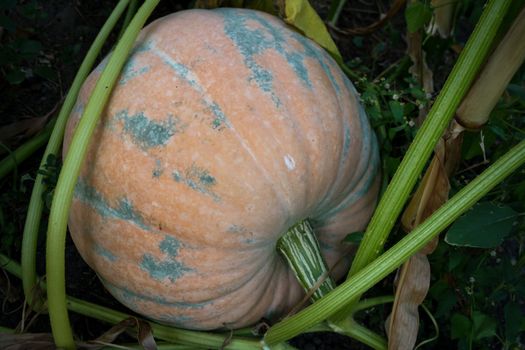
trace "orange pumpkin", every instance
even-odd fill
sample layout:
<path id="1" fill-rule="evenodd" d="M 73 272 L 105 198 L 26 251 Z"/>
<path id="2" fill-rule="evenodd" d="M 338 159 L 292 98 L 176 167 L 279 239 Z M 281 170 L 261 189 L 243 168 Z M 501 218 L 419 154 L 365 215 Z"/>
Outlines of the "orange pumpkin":
<path id="1" fill-rule="evenodd" d="M 332 272 L 339 279 L 348 269 L 347 249 L 340 242 L 347 234 L 364 229 L 374 207 L 378 190 L 378 152 L 376 142 L 354 88 L 335 63 L 320 47 L 268 14 L 245 9 L 216 9 L 178 12 L 155 21 L 143 30 L 96 129 L 75 190 L 69 225 L 74 242 L 86 262 L 95 270 L 110 293 L 131 309 L 159 322 L 192 329 L 235 328 L 252 324 L 264 317 L 272 319 L 290 310 L 304 295 L 293 274 L 275 250 L 278 238 L 299 220 L 310 218 L 329 268 L 342 260 Z M 66 132 L 65 150 L 101 70 L 102 62 L 84 84 Z"/>

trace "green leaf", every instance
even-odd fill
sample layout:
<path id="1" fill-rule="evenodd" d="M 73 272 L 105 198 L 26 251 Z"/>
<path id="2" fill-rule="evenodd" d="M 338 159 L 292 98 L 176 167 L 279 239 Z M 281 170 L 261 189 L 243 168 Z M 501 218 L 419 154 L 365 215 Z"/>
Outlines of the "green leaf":
<path id="1" fill-rule="evenodd" d="M 432 297 L 437 303 L 437 306 L 434 313 L 434 317 L 439 318 L 444 317 L 447 319 L 449 318 L 452 311 L 457 302 L 457 298 L 456 294 L 452 288 L 443 280 L 439 280 L 430 288 L 429 293 Z"/>
<path id="2" fill-rule="evenodd" d="M 0 10 L 7 10 L 11 9 L 15 7 L 17 2 L 16 0 L 0 0 Z"/>
<path id="3" fill-rule="evenodd" d="M 403 121 L 404 112 L 404 108 L 402 104 L 400 102 L 396 101 L 389 101 L 389 106 L 393 116 L 394 120 L 398 123 L 402 123 Z"/>
<path id="4" fill-rule="evenodd" d="M 387 47 L 385 43 L 384 42 L 380 42 L 373 47 L 371 53 L 372 58 L 377 59 L 378 59 L 387 51 Z"/>
<path id="5" fill-rule="evenodd" d="M 276 15 L 276 11 L 273 0 L 250 0 L 252 1 L 248 1 L 243 5 L 247 8 L 254 9 L 262 11 L 269 13 L 273 15 Z"/>
<path id="6" fill-rule="evenodd" d="M 507 90 L 510 94 L 510 95 L 518 97 L 521 100 L 525 102 L 525 87 L 515 84 L 510 84 L 507 86 Z"/>
<path id="7" fill-rule="evenodd" d="M 476 205 L 452 225 L 445 237 L 445 241 L 449 244 L 459 246 L 464 246 L 480 248 L 493 248 L 498 246 L 511 231 L 517 214 L 513 209 L 507 206 L 498 206 L 489 202 L 484 202 Z"/>
<path id="8" fill-rule="evenodd" d="M 11 71 L 6 74 L 6 79 L 10 84 L 15 85 L 22 83 L 25 80 L 26 76 L 24 72 L 19 69 L 16 69 Z"/>
<path id="9" fill-rule="evenodd" d="M 422 28 L 425 24 L 429 22 L 432 16 L 432 9 L 427 5 L 419 1 L 415 1 L 408 5 L 405 11 L 405 19 L 407 24 L 407 28 L 410 33 L 413 33 L 417 31 Z"/>
<path id="10" fill-rule="evenodd" d="M 285 7 L 284 11 L 285 15 L 283 19 L 287 23 L 295 27 L 304 33 L 304 35 L 313 40 L 329 52 L 339 65 L 343 63 L 341 55 L 338 49 L 330 35 L 323 21 L 309 3 L 308 0 L 289 0 L 285 2 Z"/>
<path id="11" fill-rule="evenodd" d="M 451 319 L 451 338 L 456 339 L 469 338 L 472 327 L 472 323 L 469 318 L 459 313 L 455 313 Z"/>
<path id="12" fill-rule="evenodd" d="M 520 201 L 525 202 L 525 181 L 520 182 L 515 188 L 513 192 L 514 196 L 516 196 Z"/>
<path id="13" fill-rule="evenodd" d="M 12 19 L 5 15 L 1 14 L 0 15 L 0 26 L 4 28 L 8 31 L 13 32 L 16 30 L 16 24 Z"/>
<path id="14" fill-rule="evenodd" d="M 55 71 L 51 67 L 45 66 L 38 66 L 33 69 L 35 74 L 51 81 L 57 81 L 57 75 Z"/>
<path id="15" fill-rule="evenodd" d="M 343 242 L 348 243 L 353 243 L 357 244 L 360 243 L 364 235 L 364 232 L 355 232 L 347 235 L 343 240 Z"/>
<path id="16" fill-rule="evenodd" d="M 505 305 L 504 309 L 505 325 L 505 336 L 506 340 L 513 343 L 518 336 L 521 330 L 521 323 L 525 320 L 525 316 L 521 310 L 520 305 L 514 302 L 510 302 Z"/>
<path id="17" fill-rule="evenodd" d="M 404 124 L 399 126 L 390 128 L 389 130 L 388 128 L 388 134 L 389 140 L 393 140 L 398 132 L 403 131 L 405 128 Z"/>
<path id="18" fill-rule="evenodd" d="M 462 264 L 464 263 L 465 259 L 468 259 L 468 256 L 465 255 L 464 252 L 455 250 L 451 250 L 449 259 L 448 264 L 448 271 L 452 271 Z"/>
<path id="19" fill-rule="evenodd" d="M 352 42 L 356 47 L 361 48 L 363 47 L 363 37 L 359 36 L 355 36 L 352 40 Z"/>
<path id="20" fill-rule="evenodd" d="M 482 156 L 483 153 L 480 145 L 481 141 L 480 133 L 464 133 L 464 141 L 462 149 L 462 159 L 469 160 L 478 156 Z M 489 150 L 496 140 L 496 136 L 489 127 L 484 127 L 482 133 L 483 131 L 483 143 L 485 150 Z"/>
<path id="21" fill-rule="evenodd" d="M 401 161 L 400 158 L 396 157 L 385 156 L 384 159 L 384 168 L 386 172 L 390 178 L 394 175 Z"/>
<path id="22" fill-rule="evenodd" d="M 31 56 L 37 55 L 42 49 L 42 44 L 38 41 L 26 39 L 25 40 L 21 40 L 18 44 L 18 48 L 22 54 L 26 55 Z"/>
<path id="23" fill-rule="evenodd" d="M 474 340 L 478 340 L 496 335 L 497 323 L 494 319 L 478 311 L 473 311 L 472 316 L 473 334 Z"/>

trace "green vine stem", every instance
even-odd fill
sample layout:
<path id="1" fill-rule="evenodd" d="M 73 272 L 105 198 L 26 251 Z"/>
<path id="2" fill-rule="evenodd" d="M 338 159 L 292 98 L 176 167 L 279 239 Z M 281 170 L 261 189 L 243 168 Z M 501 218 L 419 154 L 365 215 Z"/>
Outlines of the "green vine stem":
<path id="1" fill-rule="evenodd" d="M 46 143 L 50 136 L 53 129 L 55 123 L 55 119 L 52 119 L 41 132 L 27 141 L 0 161 L 0 180 L 4 178 L 8 174 L 22 162 L 25 160 Z"/>
<path id="2" fill-rule="evenodd" d="M 342 334 L 357 340 L 366 345 L 376 350 L 386 350 L 388 345 L 386 339 L 367 328 L 361 325 L 355 321 L 352 317 L 348 317 L 343 321 L 337 324 L 329 323 L 332 329 L 336 331 L 337 333 Z"/>
<path id="3" fill-rule="evenodd" d="M 392 303 L 395 299 L 393 295 L 386 295 L 388 296 L 383 296 L 364 299 L 358 302 L 353 309 L 354 314 L 366 309 L 369 309 L 378 305 L 390 303 Z"/>
<path id="4" fill-rule="evenodd" d="M 328 322 L 331 329 L 339 333 L 350 337 L 359 341 L 364 344 L 365 344 L 374 349 L 379 350 L 387 349 L 387 342 L 385 338 L 356 322 L 354 317 L 357 312 L 382 304 L 394 302 L 394 296 L 382 296 L 380 297 L 371 298 L 360 301 L 354 307 L 351 314 L 343 320 L 338 322 L 337 324 L 329 321 Z"/>
<path id="5" fill-rule="evenodd" d="M 354 276 L 377 257 L 382 251 L 389 234 L 407 199 L 434 148 L 437 141 L 442 135 L 455 113 L 456 109 L 469 88 L 491 47 L 502 20 L 511 2 L 507 0 L 491 0 L 486 6 L 480 19 L 439 95 L 397 170 L 392 180 L 381 199 L 368 227 L 354 259 L 348 277 Z M 334 319 L 343 319 L 352 309 L 348 308 Z M 356 295 L 353 299 L 345 301 L 350 304 L 360 295 Z"/>
<path id="6" fill-rule="evenodd" d="M 195 350 L 195 346 L 193 345 L 177 345 L 166 343 L 157 343 L 156 350 Z M 145 348 L 141 345 L 133 344 L 124 344 L 120 346 L 122 347 L 108 346 L 104 347 L 100 350 L 113 350 L 121 348 L 126 350 L 133 349 L 142 350 Z"/>
<path id="7" fill-rule="evenodd" d="M 335 284 L 329 275 L 328 269 L 320 251 L 319 245 L 313 229 L 307 220 L 303 220 L 290 228 L 277 242 L 277 250 L 284 256 L 293 272 L 306 293 L 311 293 L 310 299 L 314 302 L 322 297 L 335 288 Z"/>
<path id="8" fill-rule="evenodd" d="M 166 341 L 198 346 L 216 348 L 223 345 L 228 335 L 177 329 L 167 326 L 149 322 L 152 328 L 153 333 L 155 337 Z M 67 297 L 67 306 L 71 311 L 85 315 L 106 322 L 114 324 L 133 316 L 72 297 Z M 258 340 L 238 338 L 233 338 L 224 349 L 241 350 L 261 349 L 261 346 Z"/>
<path id="9" fill-rule="evenodd" d="M 48 305 L 52 331 L 57 347 L 69 349 L 74 349 L 75 345 L 69 321 L 67 310 L 65 288 L 65 241 L 69 211 L 72 199 L 74 187 L 77 181 L 90 139 L 101 113 L 107 102 L 121 70 L 128 56 L 134 42 L 145 22 L 160 0 L 147 0 L 140 8 L 117 45 L 97 83 L 86 107 L 83 115 L 76 129 L 63 165 L 57 184 L 50 213 L 47 240 L 46 260 L 48 287 Z"/>
<path id="10" fill-rule="evenodd" d="M 132 19 L 135 14 L 136 14 L 138 6 L 138 0 L 130 0 L 129 5 L 127 8 L 126 14 L 124 19 L 123 24 L 119 33 L 118 36 L 119 40 L 122 37 L 125 31 Z"/>
<path id="11" fill-rule="evenodd" d="M 218 334 L 205 332 L 193 331 L 174 328 L 149 322 L 156 338 L 171 342 L 183 343 L 187 345 L 218 348 L 225 343 L 225 339 L 229 336 L 229 333 Z M 134 316 L 121 312 L 117 311 L 92 303 L 77 298 L 66 296 L 68 310 L 112 324 L 116 324 L 123 320 Z M 262 349 L 259 340 L 244 338 L 235 338 L 234 336 L 224 349 L 243 350 Z M 22 279 L 22 270 L 19 264 L 2 254 L 0 254 L 0 267 L 17 277 Z M 281 349 L 293 349 L 293 347 L 285 347 Z M 46 288 L 45 282 L 41 287 Z"/>
<path id="12" fill-rule="evenodd" d="M 48 156 L 52 154 L 57 155 L 60 151 L 65 128 L 68 118 L 75 103 L 82 84 L 91 70 L 99 54 L 104 43 L 128 4 L 129 0 L 120 0 L 108 19 L 101 29 L 86 55 L 75 77 L 71 87 L 66 97 L 53 129 L 47 146 L 40 164 L 40 168 L 43 168 L 46 163 Z M 39 230 L 44 204 L 42 197 L 46 187 L 43 181 L 44 177 L 42 174 L 38 174 L 33 188 L 24 227 L 21 251 L 21 261 L 23 273 L 22 279 L 24 292 L 27 303 L 37 310 L 42 304 L 42 300 L 33 300 L 34 290 L 37 282 L 36 271 L 36 250 Z"/>
<path id="13" fill-rule="evenodd" d="M 345 4 L 346 4 L 346 0 L 333 0 L 330 6 L 329 12 L 328 16 L 327 21 L 330 25 L 335 26 L 337 25 L 337 22 L 343 9 Z"/>
<path id="14" fill-rule="evenodd" d="M 347 305 L 347 301 L 358 297 L 393 271 L 453 222 L 506 177 L 525 163 L 525 141 L 522 141 L 487 169 L 446 203 L 425 221 L 391 248 L 363 269 L 359 271 L 323 298 L 295 315 L 288 318 L 270 328 L 264 339 L 269 346 L 288 340 L 340 311 Z"/>
<path id="15" fill-rule="evenodd" d="M 15 276 L 19 278 L 22 278 L 22 269 L 20 265 L 16 262 L 12 260 L 8 257 L 2 254 L 0 254 L 0 268 L 4 269 Z"/>

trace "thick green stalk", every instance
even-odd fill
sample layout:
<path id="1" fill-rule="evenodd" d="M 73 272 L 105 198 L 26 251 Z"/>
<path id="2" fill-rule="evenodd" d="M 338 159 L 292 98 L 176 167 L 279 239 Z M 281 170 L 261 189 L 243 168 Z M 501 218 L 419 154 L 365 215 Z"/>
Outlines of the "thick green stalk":
<path id="1" fill-rule="evenodd" d="M 482 71 L 457 110 L 456 118 L 460 124 L 470 129 L 480 129 L 488 120 L 491 112 L 515 73 L 523 64 L 525 57 L 525 40 L 523 36 L 525 32 L 525 6 L 521 11 L 508 31 L 487 61 Z"/>
<path id="2" fill-rule="evenodd" d="M 77 73 L 60 111 L 55 125 L 53 129 L 47 146 L 40 164 L 40 168 L 43 168 L 46 163 L 48 156 L 52 154 L 57 155 L 60 151 L 65 128 L 68 118 L 75 103 L 82 84 L 91 70 L 102 47 L 130 0 L 120 0 L 110 16 L 98 34 L 86 55 Z M 41 306 L 41 301 L 33 300 L 34 289 L 37 282 L 36 271 L 36 250 L 39 230 L 44 204 L 42 196 L 46 188 L 43 182 L 43 174 L 38 174 L 33 188 L 26 218 L 22 242 L 21 255 L 21 261 L 23 273 L 23 289 L 27 303 L 37 309 Z"/>
<path id="3" fill-rule="evenodd" d="M 74 187 L 77 181 L 90 139 L 100 115 L 106 104 L 134 42 L 145 22 L 160 0 L 147 0 L 139 10 L 126 30 L 122 38 L 117 45 L 95 87 L 81 119 L 76 129 L 60 174 L 55 191 L 49 219 L 46 254 L 48 289 L 48 305 L 52 331 L 57 347 L 69 349 L 75 348 L 67 311 L 65 288 L 65 241 L 69 211 L 72 200 Z"/>
<path id="4" fill-rule="evenodd" d="M 347 305 L 347 301 L 355 299 L 392 272 L 458 218 L 505 178 L 525 163 L 525 141 L 522 141 L 448 201 L 430 217 L 391 248 L 320 300 L 293 316 L 271 327 L 265 336 L 265 342 L 270 346 L 288 340 L 340 311 Z"/>
<path id="5" fill-rule="evenodd" d="M 290 228 L 277 242 L 277 250 L 283 255 L 306 293 L 312 293 L 310 298 L 313 302 L 321 298 L 335 288 L 335 284 L 329 275 L 329 272 L 320 250 L 319 244 L 312 227 L 307 220 L 303 220 Z"/>
<path id="6" fill-rule="evenodd" d="M 55 121 L 53 118 L 40 133 L 30 139 L 26 142 L 20 146 L 14 151 L 0 161 L 0 180 L 4 178 L 8 174 L 16 167 L 22 162 L 32 155 L 36 151 L 46 143 L 50 136 L 52 131 Z"/>
<path id="7" fill-rule="evenodd" d="M 437 141 L 442 135 L 454 115 L 459 104 L 469 88 L 491 47 L 494 38 L 511 1 L 507 0 L 491 0 L 486 6 L 480 19 L 446 82 L 444 87 L 431 109 L 425 121 L 414 139 L 387 189 L 382 197 L 356 254 L 349 273 L 349 278 L 365 267 L 380 254 L 391 230 L 405 204 L 408 197 L 434 148 Z M 343 320 L 347 310 L 342 314 L 336 317 Z M 347 300 L 350 304 L 353 300 Z"/>

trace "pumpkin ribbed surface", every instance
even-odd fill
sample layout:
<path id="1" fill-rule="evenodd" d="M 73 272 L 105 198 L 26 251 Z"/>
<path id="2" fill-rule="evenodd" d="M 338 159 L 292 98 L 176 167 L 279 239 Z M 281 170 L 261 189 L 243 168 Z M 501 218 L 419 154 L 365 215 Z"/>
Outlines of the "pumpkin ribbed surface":
<path id="1" fill-rule="evenodd" d="M 340 242 L 349 233 L 362 230 L 367 224 L 376 200 L 378 184 L 378 154 L 376 142 L 353 87 L 333 60 L 319 47 L 272 16 L 257 11 L 238 9 L 182 11 L 157 20 L 142 31 L 93 136 L 74 195 L 69 225 L 73 239 L 82 256 L 97 273 L 110 293 L 131 309 L 160 322 L 191 329 L 235 328 L 252 324 L 262 318 L 276 318 L 289 311 L 304 295 L 293 274 L 275 250 L 277 239 L 299 220 L 309 218 L 316 232 L 324 257 L 330 267 L 341 261 L 333 271 L 334 277 L 341 277 L 348 268 L 347 250 Z M 66 131 L 65 150 L 101 70 L 104 61 L 90 76 L 84 85 Z"/>

